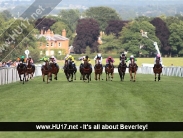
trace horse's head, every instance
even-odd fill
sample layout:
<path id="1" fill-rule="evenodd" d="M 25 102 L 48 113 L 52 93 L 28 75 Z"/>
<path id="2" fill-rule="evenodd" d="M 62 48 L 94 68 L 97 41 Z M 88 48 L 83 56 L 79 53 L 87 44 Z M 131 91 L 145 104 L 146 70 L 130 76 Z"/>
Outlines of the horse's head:
<path id="1" fill-rule="evenodd" d="M 89 66 L 88 62 L 85 58 L 84 63 L 84 68 L 88 68 Z"/>
<path id="2" fill-rule="evenodd" d="M 131 63 L 133 67 L 134 64 L 134 58 L 131 58 Z"/>
<path id="3" fill-rule="evenodd" d="M 95 62 L 96 65 L 99 65 L 100 64 L 99 59 L 96 59 Z"/>

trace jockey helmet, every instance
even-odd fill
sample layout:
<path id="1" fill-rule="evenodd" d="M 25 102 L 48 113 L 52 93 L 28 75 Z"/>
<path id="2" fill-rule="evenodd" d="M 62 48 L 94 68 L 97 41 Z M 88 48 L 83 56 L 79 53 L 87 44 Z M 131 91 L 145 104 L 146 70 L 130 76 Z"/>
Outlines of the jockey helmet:
<path id="1" fill-rule="evenodd" d="M 157 54 L 157 57 L 160 57 L 160 54 Z"/>
<path id="2" fill-rule="evenodd" d="M 87 59 L 90 57 L 86 56 L 86 60 Z"/>
<path id="3" fill-rule="evenodd" d="M 101 54 L 99 53 L 96 55 L 99 57 L 101 57 Z"/>
<path id="4" fill-rule="evenodd" d="M 68 58 L 71 58 L 73 56 L 69 55 Z"/>
<path id="5" fill-rule="evenodd" d="M 108 59 L 111 59 L 113 57 L 109 56 Z"/>
<path id="6" fill-rule="evenodd" d="M 132 56 L 131 54 L 130 58 L 134 58 L 133 54 Z"/>
<path id="7" fill-rule="evenodd" d="M 26 57 L 22 56 L 20 57 L 23 59 Z"/>
<path id="8" fill-rule="evenodd" d="M 31 59 L 31 56 L 28 57 Z"/>
<path id="9" fill-rule="evenodd" d="M 122 52 L 121 56 L 125 56 L 124 52 L 123 54 Z"/>
<path id="10" fill-rule="evenodd" d="M 54 58 L 54 56 L 51 56 L 51 58 Z"/>

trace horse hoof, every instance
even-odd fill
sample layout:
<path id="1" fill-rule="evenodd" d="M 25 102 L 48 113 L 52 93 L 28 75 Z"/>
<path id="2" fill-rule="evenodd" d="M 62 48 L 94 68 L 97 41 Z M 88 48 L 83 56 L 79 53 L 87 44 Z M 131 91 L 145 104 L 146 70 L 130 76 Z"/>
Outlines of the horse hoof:
<path id="1" fill-rule="evenodd" d="M 134 81 L 135 83 L 135 80 Z"/>

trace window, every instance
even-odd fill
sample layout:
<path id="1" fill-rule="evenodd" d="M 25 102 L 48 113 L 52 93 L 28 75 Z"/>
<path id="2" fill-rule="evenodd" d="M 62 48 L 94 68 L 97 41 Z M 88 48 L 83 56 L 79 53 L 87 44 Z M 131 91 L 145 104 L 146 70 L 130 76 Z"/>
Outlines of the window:
<path id="1" fill-rule="evenodd" d="M 51 46 L 53 46 L 53 43 L 51 41 Z"/>
<path id="2" fill-rule="evenodd" d="M 54 51 L 52 49 L 50 52 L 50 55 L 54 55 Z"/>
<path id="3" fill-rule="evenodd" d="M 46 51 L 46 56 L 49 56 L 49 51 Z"/>
<path id="4" fill-rule="evenodd" d="M 48 42 L 46 46 L 49 46 L 49 44 Z"/>
<path id="5" fill-rule="evenodd" d="M 60 41 L 59 43 L 59 47 L 63 46 L 62 45 Z"/>
<path id="6" fill-rule="evenodd" d="M 41 56 L 43 54 L 41 50 L 40 53 Z"/>

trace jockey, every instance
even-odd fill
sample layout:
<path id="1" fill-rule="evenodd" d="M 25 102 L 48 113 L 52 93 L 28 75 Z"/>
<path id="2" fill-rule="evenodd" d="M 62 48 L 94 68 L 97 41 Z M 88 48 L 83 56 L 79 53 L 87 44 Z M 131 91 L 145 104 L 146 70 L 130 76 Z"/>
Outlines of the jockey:
<path id="1" fill-rule="evenodd" d="M 57 63 L 57 59 L 53 56 L 50 57 L 50 62 L 53 62 L 58 69 L 59 67 Z"/>
<path id="2" fill-rule="evenodd" d="M 159 59 L 160 64 L 161 68 L 163 68 L 162 65 L 161 55 L 159 54 L 157 54 L 154 60 L 154 64 L 155 63 L 153 68 L 155 68 L 157 58 L 158 59 Z"/>
<path id="3" fill-rule="evenodd" d="M 85 56 L 81 56 L 83 57 L 80 57 L 77 59 L 81 60 L 80 68 L 82 68 L 84 63 Z"/>
<path id="4" fill-rule="evenodd" d="M 100 53 L 98 53 L 94 58 L 95 61 L 98 59 L 101 66 L 103 69 L 102 62 L 102 57 Z"/>
<path id="5" fill-rule="evenodd" d="M 134 59 L 134 63 L 136 64 L 135 60 L 136 62 L 137 60 L 132 54 L 129 59 L 128 57 L 126 62 L 130 61 L 129 65 L 130 63 L 131 65 L 131 60 Z M 138 66 L 137 65 L 137 67 L 138 67 Z"/>
<path id="6" fill-rule="evenodd" d="M 49 58 L 45 57 L 44 57 L 39 60 L 41 61 L 45 61 L 43 62 L 49 61 Z M 44 68 L 42 67 L 46 64 L 44 63 L 41 68 L 42 69 Z"/>
<path id="7" fill-rule="evenodd" d="M 26 68 L 26 66 L 25 61 L 26 63 L 26 58 L 23 56 L 21 56 L 21 57 L 18 64 L 17 68 L 19 68 L 20 63 L 21 61 L 23 65 L 24 64 Z"/>
<path id="8" fill-rule="evenodd" d="M 30 55 L 28 59 L 27 60 L 27 61 L 30 60 L 31 65 L 34 69 L 35 67 L 35 66 L 33 62 L 33 60 Z"/>
<path id="9" fill-rule="evenodd" d="M 66 58 L 64 59 L 69 61 L 69 64 L 72 63 L 72 67 L 75 68 L 76 68 L 74 61 L 74 57 L 72 55 L 68 55 L 65 57 Z M 70 61 L 71 61 L 71 62 L 70 62 Z"/>
<path id="10" fill-rule="evenodd" d="M 113 58 L 110 56 L 106 59 L 106 66 L 104 67 L 108 67 L 109 65 L 109 61 L 111 61 L 113 63 L 115 62 Z M 112 63 L 113 69 L 114 67 L 114 66 Z"/>
<path id="11" fill-rule="evenodd" d="M 127 60 L 127 58 L 125 54 L 123 52 L 120 56 L 120 64 L 121 62 L 122 57 L 124 57 L 125 60 Z"/>
<path id="12" fill-rule="evenodd" d="M 90 63 L 90 58 L 86 55 L 84 59 L 83 60 L 83 61 L 86 60 L 90 66 L 90 68 L 92 68 L 91 61 Z"/>

